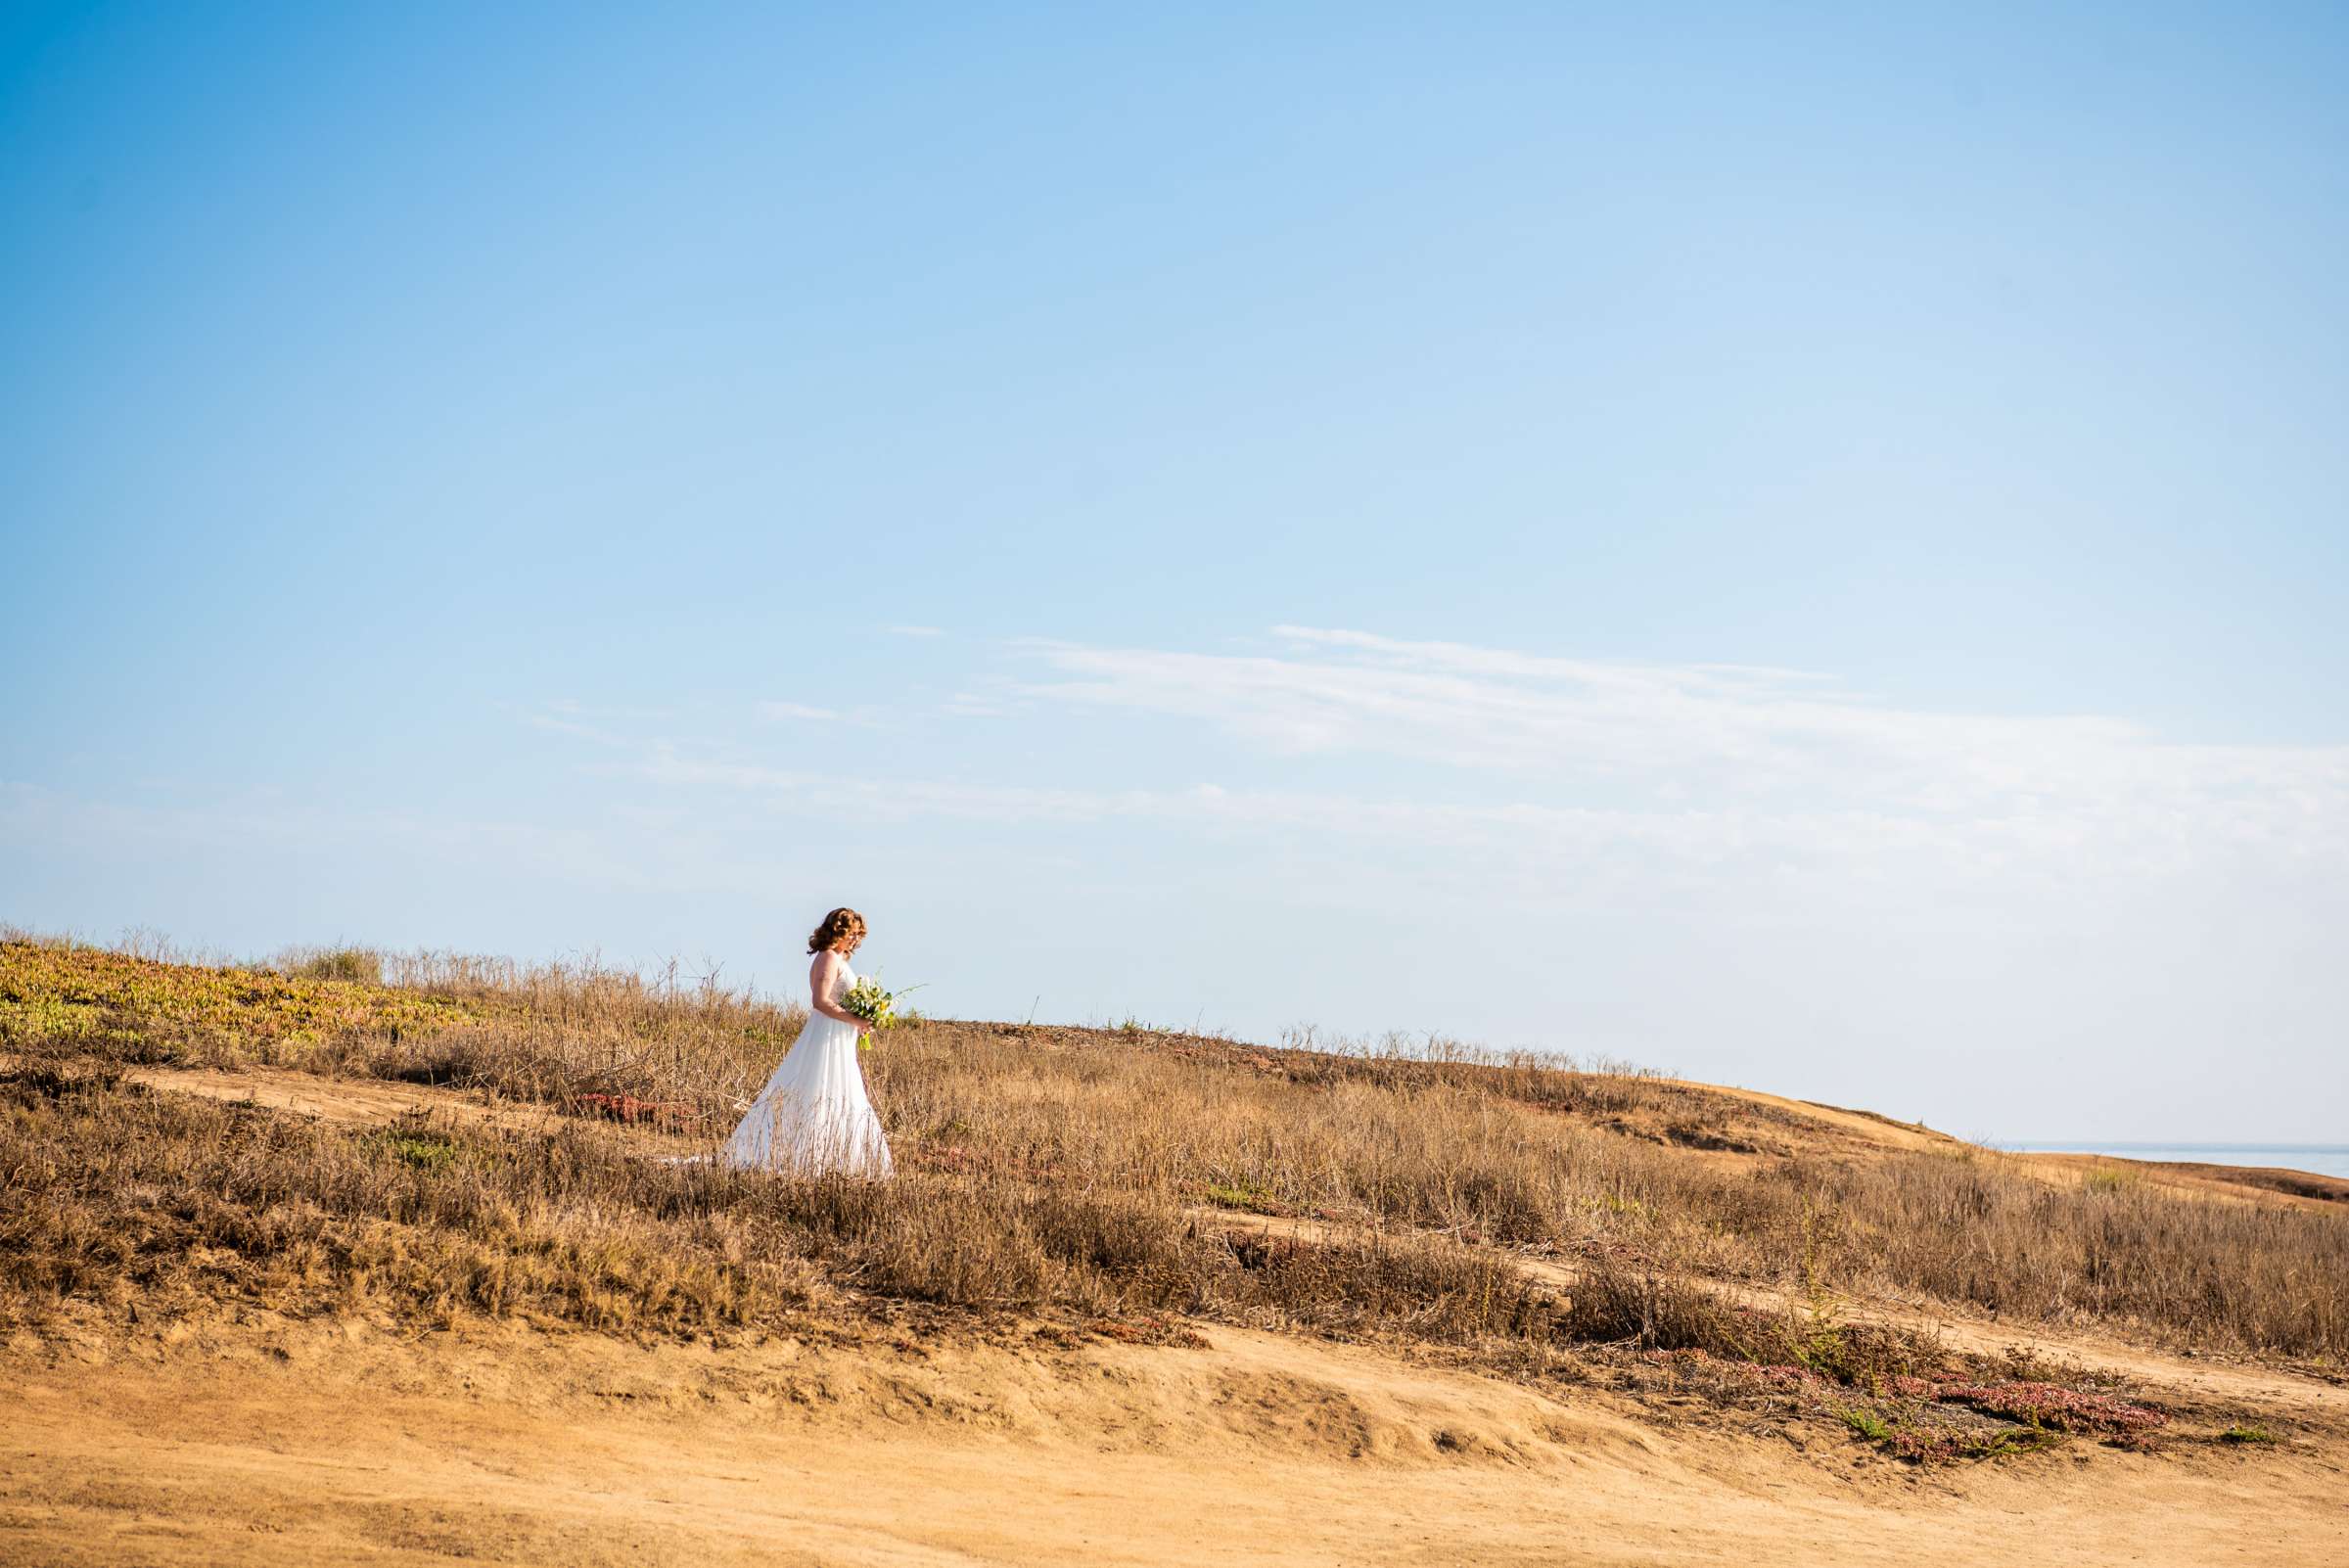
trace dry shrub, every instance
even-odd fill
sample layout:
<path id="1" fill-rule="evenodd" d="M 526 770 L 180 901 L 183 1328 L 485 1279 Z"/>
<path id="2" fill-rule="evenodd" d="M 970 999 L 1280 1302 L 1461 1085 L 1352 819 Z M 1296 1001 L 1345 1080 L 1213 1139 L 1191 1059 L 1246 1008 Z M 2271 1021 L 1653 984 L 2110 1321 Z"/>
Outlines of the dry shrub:
<path id="1" fill-rule="evenodd" d="M 1866 1271 L 1884 1280 L 2017 1319 L 2130 1321 L 2197 1343 L 2334 1357 L 2349 1351 L 2349 1215 L 2198 1199 L 2145 1184 L 2073 1188 L 2050 1184 L 1995 1157 L 1957 1160 L 1930 1154 L 1908 1154 L 1812 1175 L 1823 1197 L 1862 1230 L 1873 1256 Z"/>
<path id="2" fill-rule="evenodd" d="M 297 978 L 379 985 L 383 982 L 384 955 L 376 949 L 342 945 L 328 948 L 297 948 L 280 955 L 273 967 Z"/>
<path id="3" fill-rule="evenodd" d="M 1587 1264 L 1574 1288 L 1566 1326 L 1571 1337 L 1585 1341 L 1619 1344 L 1648 1351 L 1696 1350 L 1739 1360 L 1761 1360 L 1759 1351 L 1767 1336 L 1750 1313 L 1737 1310 L 1719 1293 L 1676 1270 L 1629 1264 L 1600 1257 Z"/>
<path id="4" fill-rule="evenodd" d="M 1576 1283 L 1567 1330 L 1577 1339 L 1619 1344 L 1648 1352 L 1692 1352 L 1757 1365 L 1795 1368 L 1831 1382 L 1872 1389 L 1942 1370 L 1949 1357 L 1934 1335 L 1881 1323 L 1846 1320 L 1833 1303 L 1819 1298 L 1769 1308 L 1738 1304 L 1720 1291 L 1670 1269 L 1602 1258 L 1591 1260 Z"/>
<path id="5" fill-rule="evenodd" d="M 1543 1341 L 1559 1335 L 1565 1303 L 1491 1253 L 1417 1235 L 1377 1232 L 1311 1242 L 1227 1229 L 1221 1238 L 1239 1273 L 1220 1281 L 1224 1312 L 1267 1325 L 1360 1331 L 1394 1327 L 1434 1342 L 1474 1343 L 1490 1338 Z"/>

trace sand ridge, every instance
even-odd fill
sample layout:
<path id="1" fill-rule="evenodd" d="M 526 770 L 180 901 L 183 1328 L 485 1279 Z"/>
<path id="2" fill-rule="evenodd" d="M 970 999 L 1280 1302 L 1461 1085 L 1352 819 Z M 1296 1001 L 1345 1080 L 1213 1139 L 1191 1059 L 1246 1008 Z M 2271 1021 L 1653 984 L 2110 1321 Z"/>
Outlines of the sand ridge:
<path id="1" fill-rule="evenodd" d="M 1202 1351 L 1093 1343 L 1072 1350 L 947 1342 L 648 1346 L 488 1323 L 415 1337 L 382 1325 L 249 1317 L 132 1341 L 10 1343 L 0 1459 L 0 1550 L 24 1563 L 440 1562 L 455 1556 L 567 1563 L 1042 1564 L 1161 1563 L 1809 1564 L 1889 1552 L 1916 1562 L 2320 1564 L 2349 1548 L 2337 1451 L 2308 1446 L 2251 1456 L 2207 1450 L 2192 1457 L 2110 1453 L 1922 1472 L 1800 1432 L 1759 1436 L 1659 1426 L 1599 1392 L 1546 1393 L 1348 1346 L 1217 1327 Z"/>

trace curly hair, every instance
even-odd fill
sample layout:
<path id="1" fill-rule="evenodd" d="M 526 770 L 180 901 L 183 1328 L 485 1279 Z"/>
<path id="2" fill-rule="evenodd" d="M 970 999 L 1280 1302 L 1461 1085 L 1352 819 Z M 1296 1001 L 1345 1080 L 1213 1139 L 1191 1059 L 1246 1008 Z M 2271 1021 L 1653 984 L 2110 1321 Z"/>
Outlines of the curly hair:
<path id="1" fill-rule="evenodd" d="M 812 954 L 831 947 L 841 941 L 852 936 L 860 937 L 866 933 L 866 923 L 861 915 L 853 909 L 843 906 L 832 909 L 809 937 L 807 950 Z"/>

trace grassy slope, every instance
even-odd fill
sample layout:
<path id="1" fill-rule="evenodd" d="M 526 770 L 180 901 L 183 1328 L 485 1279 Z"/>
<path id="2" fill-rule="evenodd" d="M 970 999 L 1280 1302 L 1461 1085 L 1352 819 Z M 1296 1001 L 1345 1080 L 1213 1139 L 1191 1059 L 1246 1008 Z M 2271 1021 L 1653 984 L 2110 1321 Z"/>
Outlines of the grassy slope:
<path id="1" fill-rule="evenodd" d="M 1424 1045 L 1411 1052 L 1275 1051 L 1188 1035 L 934 1023 L 892 1036 L 870 1061 L 874 1091 L 903 1164 L 898 1182 L 784 1181 L 646 1161 L 648 1138 L 675 1148 L 725 1125 L 799 1025 L 797 1014 L 715 990 L 678 991 L 609 974 L 413 960 L 381 982 L 375 959 L 326 955 L 277 973 L 195 967 L 21 941 L 0 947 L 0 1314 L 32 1325 L 69 1309 L 197 1314 L 223 1302 L 308 1314 L 356 1306 L 434 1322 L 483 1314 L 672 1336 L 753 1335 L 915 1313 L 982 1325 L 1011 1320 L 1179 1344 L 1203 1324 L 1239 1324 L 1405 1344 L 1511 1377 L 1575 1380 L 1634 1358 L 1711 1353 L 1721 1395 L 1839 1419 L 1901 1453 L 1986 1453 L 2067 1428 L 2133 1443 L 2146 1428 L 2110 1391 L 1993 1373 L 1917 1335 L 1865 1325 L 1843 1304 L 1881 1295 L 2337 1363 L 2348 1337 L 2349 1220 L 2316 1202 L 2216 1202 L 2145 1181 L 2052 1183 L 2033 1169 L 1919 1130 L 1735 1092 Z M 140 1088 L 132 1068 L 251 1065 L 465 1088 L 565 1112 L 533 1131 L 446 1118 L 361 1128 Z M 1238 1211 L 1313 1221 L 1312 1240 L 1231 1223 Z"/>

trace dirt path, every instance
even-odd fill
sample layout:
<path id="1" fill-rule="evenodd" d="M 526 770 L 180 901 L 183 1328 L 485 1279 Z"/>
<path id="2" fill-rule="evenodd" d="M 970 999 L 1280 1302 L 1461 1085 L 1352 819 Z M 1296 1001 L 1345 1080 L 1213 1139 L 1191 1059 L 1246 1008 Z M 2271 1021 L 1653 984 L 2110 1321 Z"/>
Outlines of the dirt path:
<path id="1" fill-rule="evenodd" d="M 1899 1123 L 1872 1114 L 1784 1097 L 1758 1090 L 1674 1080 L 1686 1087 L 1774 1109 L 1835 1130 L 1860 1142 L 1884 1147 L 1908 1149 L 1966 1147 L 1960 1140 L 1942 1132 Z"/>
<path id="2" fill-rule="evenodd" d="M 0 1352 L 0 1558 L 16 1564 L 436 1563 L 455 1558 L 573 1564 L 1078 1565 L 1126 1564 L 1724 1564 L 1768 1568 L 1878 1558 L 1918 1563 L 2319 1565 L 2349 1557 L 2340 1468 L 2316 1452 L 2090 1456 L 1920 1472 L 1811 1434 L 1762 1438 L 1655 1428 L 1596 1394 L 1567 1399 L 1286 1336 L 1215 1329 L 1204 1352 L 1114 1346 L 1040 1355 L 1013 1348 L 636 1347 L 497 1327 L 408 1340 L 368 1328 L 267 1323 L 143 1346 Z"/>
<path id="3" fill-rule="evenodd" d="M 133 1069 L 124 1076 L 149 1087 L 235 1102 L 248 1102 L 338 1123 L 379 1124 L 410 1115 L 444 1116 L 464 1123 L 544 1130 L 564 1120 L 552 1107 L 527 1104 L 450 1088 L 368 1079 L 332 1079 L 286 1069 L 251 1067 L 231 1069 Z"/>
<path id="4" fill-rule="evenodd" d="M 233 1102 L 248 1102 L 339 1124 L 381 1125 L 407 1117 L 443 1118 L 467 1125 L 543 1133 L 576 1120 L 552 1105 L 504 1099 L 484 1091 L 367 1079 L 325 1078 L 288 1069 L 246 1067 L 230 1069 L 133 1069 L 125 1077 L 153 1088 Z M 630 1130 L 649 1147 L 664 1153 L 706 1146 L 701 1140 L 641 1127 Z"/>

